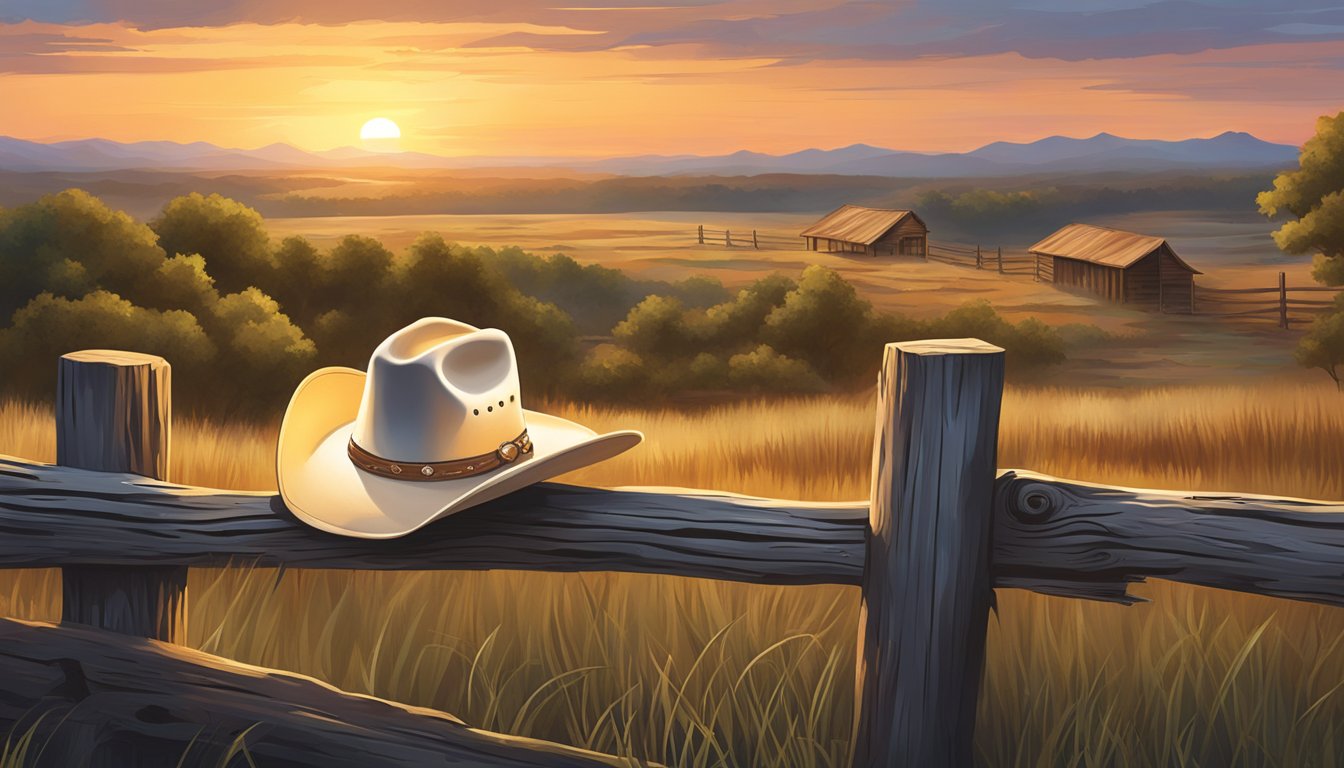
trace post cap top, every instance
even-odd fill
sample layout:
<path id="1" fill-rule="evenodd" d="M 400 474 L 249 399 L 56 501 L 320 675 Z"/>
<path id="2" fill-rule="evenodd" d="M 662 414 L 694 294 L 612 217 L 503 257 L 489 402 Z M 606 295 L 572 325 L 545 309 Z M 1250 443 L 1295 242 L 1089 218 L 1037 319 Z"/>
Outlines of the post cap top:
<path id="1" fill-rule="evenodd" d="M 934 339 L 900 342 L 896 342 L 888 345 L 906 354 L 925 355 L 993 354 L 1005 352 L 1002 348 L 975 338 L 963 338 L 961 339 Z"/>
<path id="2" fill-rule="evenodd" d="M 147 365 L 155 368 L 168 365 L 167 361 L 161 356 L 143 353 L 118 350 L 96 349 L 90 349 L 68 353 L 62 356 L 62 360 L 67 360 L 72 362 L 111 365 L 118 366 L 136 366 Z"/>

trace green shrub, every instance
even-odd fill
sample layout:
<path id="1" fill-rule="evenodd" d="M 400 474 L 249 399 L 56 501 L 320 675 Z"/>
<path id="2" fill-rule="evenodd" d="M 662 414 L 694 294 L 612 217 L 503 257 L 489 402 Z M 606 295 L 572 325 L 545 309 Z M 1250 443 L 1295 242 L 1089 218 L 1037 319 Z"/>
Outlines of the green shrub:
<path id="1" fill-rule="evenodd" d="M 212 308 L 220 297 L 214 287 L 214 280 L 207 272 L 204 258 L 198 254 L 174 256 L 164 260 L 146 282 L 138 297 L 146 306 L 162 309 L 181 309 L 197 314 Z"/>
<path id="2" fill-rule="evenodd" d="M 239 202 L 217 194 L 190 193 L 170 200 L 150 225 L 158 237 L 158 244 L 166 254 L 200 254 L 205 260 L 208 269 L 222 292 L 235 292 L 268 282 L 272 265 L 268 234 L 263 219 L 257 211 Z"/>
<path id="3" fill-rule="evenodd" d="M 647 394 L 651 381 L 648 369 L 643 360 L 638 354 L 611 344 L 602 344 L 592 349 L 583 360 L 578 370 L 573 394 L 583 401 L 631 401 L 640 399 Z"/>
<path id="4" fill-rule="evenodd" d="M 1010 371 L 1021 372 L 1062 362 L 1066 359 L 1064 340 L 1056 330 L 1035 318 L 1028 318 L 1015 325 L 1002 318 L 987 301 L 981 300 L 967 303 L 953 310 L 943 317 L 930 323 L 927 330 L 930 337 L 943 338 L 977 338 L 1004 348 L 1006 352 L 1006 363 Z"/>
<path id="5" fill-rule="evenodd" d="M 0 320 L 8 320 L 14 311 L 43 292 L 74 299 L 100 288 L 134 300 L 146 274 L 152 274 L 165 259 L 154 232 L 125 213 L 109 209 L 101 200 L 81 190 L 72 189 L 46 196 L 33 203 L 0 211 Z"/>
<path id="6" fill-rule="evenodd" d="M 1295 352 L 1295 358 L 1302 367 L 1318 368 L 1326 372 L 1340 390 L 1344 389 L 1344 345 L 1344 293 L 1335 299 L 1337 307 L 1333 312 L 1321 316 L 1314 320 L 1307 334 L 1300 340 Z"/>
<path id="7" fill-rule="evenodd" d="M 782 304 L 766 317 L 762 339 L 782 354 L 805 361 L 817 372 L 829 380 L 840 381 L 853 378 L 857 372 L 866 368 L 868 361 L 862 356 L 875 354 L 866 345 L 865 332 L 872 316 L 871 305 L 859 296 L 853 287 L 835 271 L 813 264 L 804 270 L 796 288 L 787 293 Z"/>
<path id="8" fill-rule="evenodd" d="M 305 237 L 293 236 L 284 239 L 277 247 L 272 257 L 273 265 L 273 279 L 264 285 L 269 293 L 276 298 L 282 308 L 294 321 L 305 325 L 314 320 L 316 309 L 324 303 L 319 295 L 324 267 L 321 254 Z"/>
<path id="9" fill-rule="evenodd" d="M 56 360 L 63 354 L 84 349 L 105 348 L 160 355 L 173 364 L 174 377 L 188 385 L 178 388 L 178 396 L 191 393 L 194 387 L 204 383 L 216 351 L 215 345 L 192 314 L 179 310 L 160 311 L 138 307 L 114 293 L 98 290 L 75 300 L 43 293 L 14 313 L 11 325 L 0 333 L 0 357 L 4 362 L 6 388 L 32 396 L 50 398 L 55 389 Z"/>
<path id="10" fill-rule="evenodd" d="M 775 273 L 758 280 L 747 288 L 740 290 L 732 300 L 721 303 L 706 310 L 706 344 L 720 350 L 729 350 L 742 345 L 744 340 L 759 340 L 766 319 L 775 309 L 782 305 L 789 293 L 797 289 L 798 283 L 783 274 Z"/>
<path id="11" fill-rule="evenodd" d="M 702 346 L 701 339 L 693 321 L 679 299 L 661 296 L 649 296 L 632 309 L 626 319 L 615 326 L 612 334 L 624 346 L 642 355 L 656 355 L 659 359 L 669 360 L 683 358 L 693 355 Z"/>
<path id="12" fill-rule="evenodd" d="M 702 390 L 718 390 L 727 388 L 729 384 L 729 363 L 723 358 L 708 352 L 702 352 L 693 359 L 685 369 L 684 388 Z"/>
<path id="13" fill-rule="evenodd" d="M 796 360 L 780 354 L 768 345 L 762 344 L 751 351 L 732 356 L 728 362 L 728 380 L 735 388 L 758 392 L 795 393 L 810 393 L 826 391 L 828 385 L 805 361 Z"/>

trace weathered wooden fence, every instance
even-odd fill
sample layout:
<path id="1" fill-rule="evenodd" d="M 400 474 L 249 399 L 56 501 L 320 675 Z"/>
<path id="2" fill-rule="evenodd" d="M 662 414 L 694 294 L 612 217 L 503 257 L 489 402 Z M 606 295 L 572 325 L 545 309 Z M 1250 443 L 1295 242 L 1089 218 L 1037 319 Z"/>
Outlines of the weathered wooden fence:
<path id="1" fill-rule="evenodd" d="M 169 367 L 158 357 L 104 352 L 75 353 L 61 360 L 57 404 L 58 466 L 0 456 L 0 568 L 63 568 L 66 582 L 61 626 L 0 619 L 0 723 L 20 724 L 41 707 L 63 706 L 51 757 L 101 765 L 174 765 L 184 749 L 245 738 L 260 765 L 614 766 L 637 761 L 469 728 L 448 714 L 345 693 L 301 676 L 239 664 L 172 645 L 185 638 L 186 568 L 235 564 L 324 569 L 622 571 L 774 584 L 856 584 L 861 590 L 854 766 L 969 766 L 976 700 L 984 659 L 985 626 L 994 588 L 1022 588 L 1053 595 L 1132 603 L 1126 586 L 1149 577 L 1344 606 L 1344 504 L 1232 494 L 1137 490 L 1072 482 L 995 466 L 1003 351 L 973 339 L 888 344 L 879 381 L 870 502 L 829 504 L 777 501 L 703 491 L 604 490 L 542 483 L 453 516 L 401 540 L 344 539 L 300 524 L 274 494 L 220 491 L 174 485 L 164 477 L 170 437 Z"/>
<path id="2" fill-rule="evenodd" d="M 1211 288 L 1195 283 L 1194 310 L 1197 314 L 1239 319 L 1272 321 L 1285 330 L 1311 322 L 1315 317 L 1335 305 L 1335 297 L 1344 292 L 1344 288 L 1319 286 L 1288 286 L 1285 272 L 1279 272 L 1277 287 L 1226 289 Z M 1307 294 L 1304 298 L 1293 294 Z"/>
<path id="3" fill-rule="evenodd" d="M 768 233 L 753 229 L 743 229 L 739 230 L 707 228 L 700 224 L 695 234 L 698 245 L 716 245 L 729 248 L 739 247 L 744 248 L 778 250 L 800 250 L 806 248 L 806 242 L 800 237 L 777 233 Z"/>

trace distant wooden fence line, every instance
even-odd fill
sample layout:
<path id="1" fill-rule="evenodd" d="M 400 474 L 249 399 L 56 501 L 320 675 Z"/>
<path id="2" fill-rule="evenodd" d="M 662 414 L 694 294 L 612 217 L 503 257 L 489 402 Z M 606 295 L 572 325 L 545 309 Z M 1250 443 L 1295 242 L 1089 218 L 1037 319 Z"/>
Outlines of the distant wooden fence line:
<path id="1" fill-rule="evenodd" d="M 713 229 L 700 225 L 695 233 L 698 245 L 719 245 L 730 248 L 739 247 L 756 249 L 785 250 L 792 249 L 805 251 L 805 243 L 801 238 L 787 235 L 761 232 L 755 229 L 749 230 Z"/>
<path id="2" fill-rule="evenodd" d="M 1264 288 L 1223 289 L 1206 287 L 1196 281 L 1192 314 L 1234 319 L 1272 321 L 1285 330 L 1304 325 L 1333 305 L 1333 300 L 1344 288 L 1316 286 L 1286 286 L 1286 273 L 1280 271 L 1278 285 Z M 989 248 L 974 244 L 939 242 L 930 240 L 924 260 L 1012 275 L 1029 275 L 1040 281 L 1041 275 L 1036 257 L 1028 251 L 1019 249 Z M 698 244 L 771 249 L 807 249 L 801 238 L 743 230 L 734 235 L 730 230 L 708 229 L 702 225 L 697 230 Z M 1293 294 L 1328 295 L 1328 298 L 1296 298 Z"/>
<path id="3" fill-rule="evenodd" d="M 1309 322 L 1328 308 L 1335 305 L 1334 297 L 1344 292 L 1344 288 L 1319 286 L 1287 286 L 1286 272 L 1278 272 L 1278 286 L 1259 288 L 1222 289 L 1205 287 L 1196 283 L 1194 298 L 1196 314 L 1233 318 L 1275 321 L 1280 328 L 1286 329 Z M 1315 298 L 1296 298 L 1293 294 L 1307 294 Z"/>
<path id="4" fill-rule="evenodd" d="M 1130 603 L 1127 586 L 1148 576 L 1344 607 L 1344 503 L 1233 494 L 1137 490 L 1066 481 L 1021 470 L 995 470 L 1004 352 L 978 339 L 888 344 L 879 380 L 871 501 L 848 503 L 797 503 L 694 490 L 603 490 L 542 483 L 457 514 L 404 538 L 386 541 L 337 537 L 299 523 L 275 494 L 216 491 L 164 482 L 170 418 L 169 366 L 157 357 L 111 352 L 79 352 L 61 360 L 56 414 L 59 466 L 0 456 L 0 568 L 61 568 L 66 579 L 60 626 L 0 619 L 0 723 L 21 726 L 37 706 L 65 705 L 67 711 L 47 724 L 64 730 L 53 750 L 82 761 L 95 752 L 104 765 L 158 765 L 174 763 L 182 750 L 227 745 L 242 737 L 260 764 L 321 765 L 615 766 L 638 762 L 466 727 L 450 715 L 342 692 L 296 675 L 251 667 L 127 635 L 179 643 L 185 638 L 186 568 L 248 563 L 289 569 L 623 571 L 770 584 L 856 584 L 861 596 L 852 766 L 968 766 L 993 588 L 1023 588 L 1046 594 Z"/>

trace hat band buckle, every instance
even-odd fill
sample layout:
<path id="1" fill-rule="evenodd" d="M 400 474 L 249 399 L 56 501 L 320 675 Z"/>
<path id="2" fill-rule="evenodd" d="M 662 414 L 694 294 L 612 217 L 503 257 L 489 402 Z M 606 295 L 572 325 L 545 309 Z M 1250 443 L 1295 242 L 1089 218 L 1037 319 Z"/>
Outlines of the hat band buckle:
<path id="1" fill-rule="evenodd" d="M 411 481 L 438 481 L 464 478 L 484 474 L 516 461 L 521 456 L 532 453 L 533 446 L 526 429 L 520 435 L 503 443 L 494 451 L 469 458 L 438 462 L 401 462 L 382 458 L 360 447 L 350 438 L 347 451 L 350 460 L 359 468 L 384 478 Z"/>

